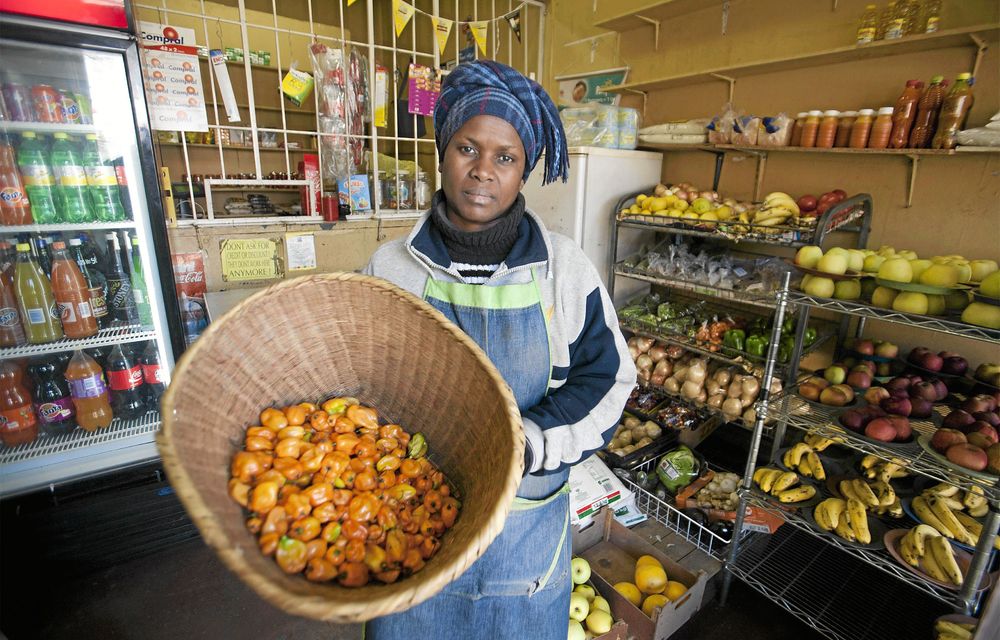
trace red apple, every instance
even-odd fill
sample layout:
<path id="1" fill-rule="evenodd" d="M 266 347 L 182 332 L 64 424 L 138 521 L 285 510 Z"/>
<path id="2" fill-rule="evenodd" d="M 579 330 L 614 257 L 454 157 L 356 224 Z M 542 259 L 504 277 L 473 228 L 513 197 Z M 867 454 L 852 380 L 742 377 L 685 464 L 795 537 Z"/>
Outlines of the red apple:
<path id="1" fill-rule="evenodd" d="M 853 371 L 847 375 L 846 383 L 853 388 L 865 390 L 872 386 L 872 375 L 866 370 L 864 371 Z"/>
<path id="2" fill-rule="evenodd" d="M 886 417 L 892 424 L 896 433 L 895 442 L 909 442 L 912 438 L 912 428 L 908 419 L 901 416 L 890 415 Z"/>
<path id="3" fill-rule="evenodd" d="M 864 433 L 867 437 L 884 442 L 891 442 L 895 440 L 897 436 L 897 430 L 888 418 L 875 418 L 866 425 Z"/>
<path id="4" fill-rule="evenodd" d="M 942 358 L 936 354 L 928 352 L 921 355 L 914 364 L 928 371 L 937 372 L 941 371 L 944 362 Z"/>
<path id="5" fill-rule="evenodd" d="M 985 411 L 987 412 L 976 412 L 971 415 L 978 421 L 983 421 L 994 427 L 1000 427 L 1000 416 L 993 412 Z"/>
<path id="6" fill-rule="evenodd" d="M 816 197 L 811 195 L 803 195 L 797 200 L 797 204 L 801 212 L 806 213 L 813 211 L 816 209 L 818 202 Z"/>
<path id="7" fill-rule="evenodd" d="M 914 397 L 910 399 L 911 407 L 910 417 L 921 419 L 930 417 L 933 413 L 933 402 L 922 397 Z"/>
<path id="8" fill-rule="evenodd" d="M 862 411 L 855 409 L 851 409 L 841 414 L 838 418 L 839 423 L 851 431 L 860 432 L 871 418 L 866 419 L 866 415 Z"/>
<path id="9" fill-rule="evenodd" d="M 872 405 L 877 405 L 884 399 L 890 397 L 889 391 L 882 387 L 871 387 L 865 392 L 864 397 L 865 401 Z"/>
<path id="10" fill-rule="evenodd" d="M 947 428 L 960 430 L 975 422 L 975 418 L 969 413 L 961 409 L 956 409 L 943 418 L 942 426 Z"/>
<path id="11" fill-rule="evenodd" d="M 873 340 L 863 339 L 857 341 L 853 346 L 853 350 L 858 353 L 864 355 L 874 355 L 875 351 L 875 346 Z"/>
<path id="12" fill-rule="evenodd" d="M 967 443 L 966 435 L 961 432 L 953 429 L 945 428 L 941 428 L 936 431 L 932 437 L 930 444 L 934 449 L 940 453 L 944 453 L 952 446 L 959 443 Z"/>
<path id="13" fill-rule="evenodd" d="M 841 189 L 836 189 L 831 192 L 831 193 L 835 194 L 841 201 L 847 197 L 847 192 Z"/>
<path id="14" fill-rule="evenodd" d="M 981 421 L 977 421 L 970 426 L 970 430 L 967 434 L 970 438 L 971 442 L 971 435 L 978 433 L 988 438 L 991 442 L 991 444 L 1000 441 L 996 428 L 988 423 Z"/>
<path id="15" fill-rule="evenodd" d="M 912 410 L 912 405 L 909 398 L 890 397 L 890 398 L 884 400 L 880 403 L 880 407 L 888 413 L 891 414 L 903 416 L 909 416 Z"/>
<path id="16" fill-rule="evenodd" d="M 971 413 L 987 411 L 992 411 L 997 408 L 991 395 L 979 394 L 966 399 L 959 406 L 960 408 Z"/>
<path id="17" fill-rule="evenodd" d="M 948 389 L 944 382 L 939 379 L 931 379 L 931 383 L 934 385 L 936 392 L 936 396 L 935 401 L 938 402 L 945 400 L 949 393 Z"/>
<path id="18" fill-rule="evenodd" d="M 952 356 L 944 357 L 939 354 L 943 362 L 941 372 L 945 374 L 961 376 L 965 374 L 968 369 L 968 361 L 964 358 L 960 356 Z"/>
<path id="19" fill-rule="evenodd" d="M 926 381 L 922 381 L 908 388 L 909 395 L 914 398 L 921 398 L 930 402 L 934 402 L 937 400 L 938 392 L 933 383 Z"/>
<path id="20" fill-rule="evenodd" d="M 956 444 L 948 448 L 945 454 L 950 461 L 963 467 L 976 471 L 981 471 L 987 468 L 988 458 L 986 452 L 979 448 L 966 442 L 965 444 Z"/>

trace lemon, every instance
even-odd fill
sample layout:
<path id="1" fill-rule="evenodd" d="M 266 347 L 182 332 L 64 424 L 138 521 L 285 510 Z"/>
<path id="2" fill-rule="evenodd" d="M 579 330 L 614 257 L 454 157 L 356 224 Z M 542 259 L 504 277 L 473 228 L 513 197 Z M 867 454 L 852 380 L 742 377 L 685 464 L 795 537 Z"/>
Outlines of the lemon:
<path id="1" fill-rule="evenodd" d="M 628 582 L 619 582 L 614 585 L 614 589 L 624 596 L 628 600 L 633 604 L 638 607 L 642 601 L 642 595 L 636 585 Z"/>
<path id="2" fill-rule="evenodd" d="M 665 596 L 671 601 L 675 601 L 686 593 L 687 589 L 682 583 L 675 581 L 668 581 L 664 592 Z"/>
<path id="3" fill-rule="evenodd" d="M 662 563 L 658 559 L 653 556 L 649 555 L 641 555 L 636 562 L 636 568 L 647 565 L 653 565 L 658 566 L 662 568 Z"/>
<path id="4" fill-rule="evenodd" d="M 653 594 L 646 598 L 642 605 L 642 612 L 648 617 L 653 618 L 654 612 L 657 607 L 661 607 L 667 604 L 670 600 L 665 596 L 661 594 Z"/>
<path id="5" fill-rule="evenodd" d="M 661 566 L 648 564 L 641 566 L 637 566 L 635 570 L 635 584 L 643 593 L 650 594 L 661 593 L 665 588 L 668 580 L 666 573 Z"/>
<path id="6" fill-rule="evenodd" d="M 662 210 L 667 208 L 669 202 L 664 198 L 660 197 L 656 197 L 651 199 L 650 205 L 649 209 L 653 212 Z"/>

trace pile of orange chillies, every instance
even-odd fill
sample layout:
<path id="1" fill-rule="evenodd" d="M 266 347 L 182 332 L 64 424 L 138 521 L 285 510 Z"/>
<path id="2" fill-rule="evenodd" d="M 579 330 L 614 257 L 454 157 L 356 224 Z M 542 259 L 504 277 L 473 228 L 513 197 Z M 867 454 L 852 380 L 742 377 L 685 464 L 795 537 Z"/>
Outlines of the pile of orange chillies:
<path id="1" fill-rule="evenodd" d="M 427 445 L 421 434 L 409 435 L 398 424 L 379 424 L 378 412 L 350 397 L 330 399 L 320 405 L 303 403 L 278 409 L 269 407 L 260 414 L 260 424 L 247 429 L 243 449 L 233 456 L 228 494 L 249 512 L 245 525 L 258 539 L 260 549 L 290 575 L 304 572 L 307 579 L 319 582 L 336 581 L 344 587 L 361 587 L 374 580 L 389 584 L 420 570 L 440 547 L 442 534 L 454 525 L 461 504 L 441 472 L 426 457 Z"/>

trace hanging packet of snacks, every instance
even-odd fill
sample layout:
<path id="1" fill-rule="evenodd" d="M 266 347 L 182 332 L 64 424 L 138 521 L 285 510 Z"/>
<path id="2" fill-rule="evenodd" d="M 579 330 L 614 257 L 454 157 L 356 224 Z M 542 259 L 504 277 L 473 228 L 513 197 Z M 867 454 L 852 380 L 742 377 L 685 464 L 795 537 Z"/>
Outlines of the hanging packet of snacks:
<path id="1" fill-rule="evenodd" d="M 408 93 L 409 113 L 418 115 L 429 116 L 433 115 L 434 108 L 441 91 L 441 82 L 440 73 L 433 68 L 411 62 L 409 68 Z"/>
<path id="2" fill-rule="evenodd" d="M 347 115 L 348 103 L 345 84 L 343 51 L 317 42 L 311 45 L 310 50 L 317 81 L 319 121 L 320 140 L 323 162 L 321 170 L 324 181 L 336 182 L 342 176 L 348 176 L 353 172 L 347 141 Z"/>
<path id="3" fill-rule="evenodd" d="M 370 113 L 368 107 L 370 103 L 368 80 L 368 59 L 356 49 L 351 49 L 347 80 L 349 90 L 348 94 L 349 98 L 348 105 L 351 109 L 349 121 L 349 127 L 351 136 L 350 143 L 351 158 L 354 172 L 360 167 L 363 161 L 364 145 L 362 136 L 364 135 L 364 123 L 371 120 Z"/>
<path id="4" fill-rule="evenodd" d="M 297 63 L 293 62 L 290 68 L 282 80 L 282 93 L 296 106 L 302 106 L 308 98 L 312 91 L 314 84 L 314 80 L 311 74 L 296 68 Z"/>

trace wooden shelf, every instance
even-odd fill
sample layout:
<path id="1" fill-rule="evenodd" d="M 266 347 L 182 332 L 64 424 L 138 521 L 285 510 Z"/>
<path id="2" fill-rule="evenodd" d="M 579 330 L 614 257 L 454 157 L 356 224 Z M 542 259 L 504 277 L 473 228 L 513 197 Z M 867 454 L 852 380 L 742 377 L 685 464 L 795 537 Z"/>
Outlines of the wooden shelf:
<path id="1" fill-rule="evenodd" d="M 697 71 L 689 71 L 675 75 L 627 83 L 606 88 L 607 92 L 618 93 L 632 91 L 644 92 L 710 82 L 721 80 L 720 76 L 736 79 L 747 76 L 771 72 L 783 71 L 897 55 L 976 44 L 972 37 L 991 39 L 1000 34 L 1000 24 L 987 24 L 944 30 L 931 34 L 909 36 L 895 40 L 883 40 L 860 46 L 854 45 L 803 54 L 799 56 L 778 58 Z"/>
<path id="2" fill-rule="evenodd" d="M 714 0 L 657 0 L 645 4 L 626 13 L 622 13 L 615 3 L 603 2 L 599 3 L 595 18 L 594 26 L 618 32 L 626 31 L 642 27 L 648 27 L 652 24 L 638 16 L 654 20 L 663 21 L 706 8 L 721 8 L 720 3 Z"/>
<path id="3" fill-rule="evenodd" d="M 197 149 L 207 149 L 218 150 L 218 145 L 214 144 L 192 143 L 188 143 L 186 147 Z M 224 151 L 235 151 L 252 152 L 254 147 L 223 145 L 222 147 Z M 291 153 L 317 153 L 318 151 L 314 149 L 300 148 L 290 148 L 286 150 Z M 182 143 L 164 142 L 156 142 L 161 147 L 175 147 L 179 148 L 183 146 Z M 281 147 L 277 148 L 270 148 L 260 147 L 260 152 L 279 152 L 283 153 L 286 149 Z"/>
<path id="4" fill-rule="evenodd" d="M 640 142 L 638 149 L 661 151 L 706 151 L 720 153 L 731 152 L 754 153 L 805 153 L 821 155 L 857 155 L 880 156 L 952 156 L 965 153 L 1000 153 L 1000 147 L 960 147 L 950 150 L 922 149 L 872 149 L 834 148 L 776 147 L 725 145 L 656 144 Z"/>

